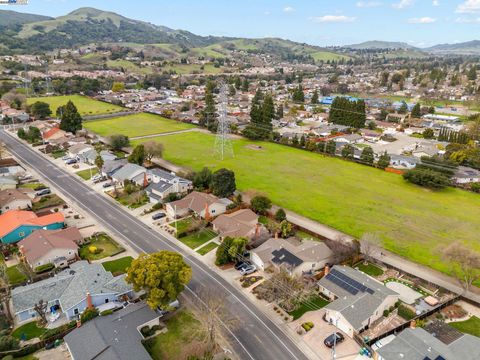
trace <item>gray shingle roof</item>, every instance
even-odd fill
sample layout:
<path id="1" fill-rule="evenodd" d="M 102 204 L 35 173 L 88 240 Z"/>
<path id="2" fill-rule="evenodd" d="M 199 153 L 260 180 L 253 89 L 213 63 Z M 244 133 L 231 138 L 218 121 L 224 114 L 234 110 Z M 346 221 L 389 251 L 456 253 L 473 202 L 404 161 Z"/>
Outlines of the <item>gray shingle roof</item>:
<path id="1" fill-rule="evenodd" d="M 120 181 L 125 181 L 123 180 L 128 179 L 130 180 L 139 175 L 146 172 L 146 169 L 143 167 L 135 164 L 129 163 L 127 163 L 127 164 L 114 173 L 113 177 L 117 180 Z"/>
<path id="2" fill-rule="evenodd" d="M 142 337 L 137 328 L 150 321 L 160 316 L 143 303 L 136 304 L 132 304 L 123 309 L 116 312 L 111 315 L 98 317 L 90 321 L 79 328 L 73 331 L 64 338 L 72 355 L 75 360 L 129 360 L 133 359 L 138 360 L 150 360 L 151 358 L 141 343 Z"/>

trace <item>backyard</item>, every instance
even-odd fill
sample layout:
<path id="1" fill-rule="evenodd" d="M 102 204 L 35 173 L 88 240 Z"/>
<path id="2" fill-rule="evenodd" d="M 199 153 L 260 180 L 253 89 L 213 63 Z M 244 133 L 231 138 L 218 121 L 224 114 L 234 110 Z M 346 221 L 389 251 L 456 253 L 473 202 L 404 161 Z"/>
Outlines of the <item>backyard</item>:
<path id="1" fill-rule="evenodd" d="M 464 333 L 470 334 L 474 336 L 480 337 L 480 318 L 476 317 L 477 316 L 472 316 L 471 318 L 465 321 L 448 323 L 450 324 L 449 325 Z"/>
<path id="2" fill-rule="evenodd" d="M 27 323 L 17 328 L 12 332 L 12 336 L 20 340 L 28 340 L 39 337 L 46 331 L 46 329 L 38 327 L 36 321 L 32 321 L 32 322 Z"/>
<path id="3" fill-rule="evenodd" d="M 70 95 L 66 96 L 59 96 L 41 97 L 27 98 L 27 104 L 30 105 L 38 101 L 45 102 L 49 104 L 52 111 L 52 115 L 55 116 L 57 108 L 63 105 L 66 105 L 69 100 L 71 100 L 77 108 L 80 114 L 83 116 L 113 113 L 118 112 L 125 110 L 124 108 L 116 105 L 107 103 L 79 95 Z"/>
<path id="4" fill-rule="evenodd" d="M 158 115 L 142 113 L 100 120 L 95 120 L 83 123 L 85 128 L 102 136 L 108 136 L 114 134 L 122 134 L 131 138 L 145 135 L 165 133 L 174 131 L 185 130 L 194 128 L 194 126 L 189 124 L 167 119 Z"/>
<path id="5" fill-rule="evenodd" d="M 10 284 L 13 286 L 21 284 L 28 280 L 27 276 L 22 272 L 20 271 L 19 266 L 20 265 L 15 265 L 7 268 L 6 271 Z"/>
<path id="6" fill-rule="evenodd" d="M 244 139 L 232 140 L 235 158 L 229 157 L 222 161 L 214 155 L 215 136 L 197 132 L 189 132 L 155 138 L 165 146 L 164 159 L 197 171 L 205 166 L 215 169 L 225 167 L 234 170 L 238 189 L 250 193 L 260 192 L 268 195 L 275 204 L 359 238 L 366 232 L 378 233 L 382 238 L 385 248 L 412 260 L 450 274 L 451 266 L 441 261 L 440 250 L 454 238 L 480 252 L 479 236 L 480 232 L 480 199 L 478 195 L 457 189 L 450 188 L 440 191 L 432 191 L 405 182 L 401 176 L 343 160 L 267 142 L 258 142 L 251 148 L 252 141 Z M 147 140 L 135 140 L 134 145 Z"/>
<path id="7" fill-rule="evenodd" d="M 354 267 L 359 269 L 361 271 L 373 277 L 379 276 L 383 275 L 384 271 L 382 269 L 375 265 L 371 263 L 367 262 L 368 263 L 361 262 L 354 266 Z"/>
<path id="8" fill-rule="evenodd" d="M 79 255 L 81 259 L 88 260 L 97 260 L 101 259 L 121 253 L 125 250 L 106 234 L 98 234 L 97 236 L 93 236 L 88 239 L 86 239 L 87 243 L 79 248 Z M 95 247 L 95 252 L 94 250 L 92 247 Z"/>

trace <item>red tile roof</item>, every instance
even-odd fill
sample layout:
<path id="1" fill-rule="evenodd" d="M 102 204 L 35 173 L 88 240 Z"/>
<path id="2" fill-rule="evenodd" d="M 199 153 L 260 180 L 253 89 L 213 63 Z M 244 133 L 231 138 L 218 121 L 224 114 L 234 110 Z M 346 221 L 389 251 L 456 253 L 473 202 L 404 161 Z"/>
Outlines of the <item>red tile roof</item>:
<path id="1" fill-rule="evenodd" d="M 10 210 L 4 214 L 0 215 L 0 237 L 2 237 L 10 233 L 10 232 L 23 225 L 42 226 L 46 226 L 51 224 L 56 223 L 64 222 L 64 218 L 63 214 L 58 212 L 50 214 L 45 216 L 39 217 L 34 213 L 30 211 L 14 210 Z"/>

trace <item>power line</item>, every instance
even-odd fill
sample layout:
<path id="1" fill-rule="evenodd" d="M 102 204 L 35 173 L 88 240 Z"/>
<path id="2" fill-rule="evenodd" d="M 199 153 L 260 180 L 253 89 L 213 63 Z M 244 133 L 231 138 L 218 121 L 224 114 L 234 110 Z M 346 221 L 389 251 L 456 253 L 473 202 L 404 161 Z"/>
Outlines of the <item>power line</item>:
<path id="1" fill-rule="evenodd" d="M 219 116 L 218 120 L 217 133 L 215 141 L 215 151 L 220 157 L 223 161 L 226 155 L 232 157 L 234 156 L 232 143 L 230 137 L 230 121 L 228 120 L 227 111 L 228 99 L 227 95 L 228 89 L 226 84 L 222 82 L 218 99 L 218 110 Z"/>

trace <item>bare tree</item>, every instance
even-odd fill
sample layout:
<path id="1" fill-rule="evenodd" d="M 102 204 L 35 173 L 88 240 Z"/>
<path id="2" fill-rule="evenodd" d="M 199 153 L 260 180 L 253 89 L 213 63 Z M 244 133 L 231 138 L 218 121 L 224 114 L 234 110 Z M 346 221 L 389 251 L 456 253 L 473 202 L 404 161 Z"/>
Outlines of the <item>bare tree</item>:
<path id="1" fill-rule="evenodd" d="M 361 238 L 360 241 L 360 250 L 364 255 L 364 257 L 365 263 L 372 260 L 374 255 L 378 252 L 381 245 L 381 240 L 377 233 L 364 233 Z"/>
<path id="2" fill-rule="evenodd" d="M 164 150 L 164 145 L 155 141 L 148 141 L 144 143 L 145 158 L 149 163 L 154 158 L 161 158 L 163 154 Z"/>
<path id="3" fill-rule="evenodd" d="M 332 262 L 337 263 L 343 262 L 349 259 L 351 259 L 357 255 L 359 251 L 358 246 L 358 242 L 354 241 L 350 242 L 345 241 L 343 237 L 341 236 L 334 240 L 326 239 L 325 242 L 328 247 L 332 250 L 333 254 Z"/>
<path id="4" fill-rule="evenodd" d="M 7 267 L 3 260 L 0 264 L 0 301 L 3 307 L 5 315 L 10 322 L 12 318 L 10 310 L 10 302 L 11 294 L 8 276 L 7 273 Z"/>
<path id="5" fill-rule="evenodd" d="M 472 249 L 459 242 L 455 242 L 446 247 L 442 252 L 442 257 L 446 260 L 452 263 L 453 272 L 455 276 L 462 284 L 465 290 L 468 291 L 473 282 L 480 279 L 480 254 Z"/>
<path id="6" fill-rule="evenodd" d="M 43 325 L 47 324 L 48 322 L 46 315 L 47 311 L 48 303 L 42 299 L 40 299 L 39 302 L 34 305 L 34 309 L 40 318 L 40 323 Z"/>

